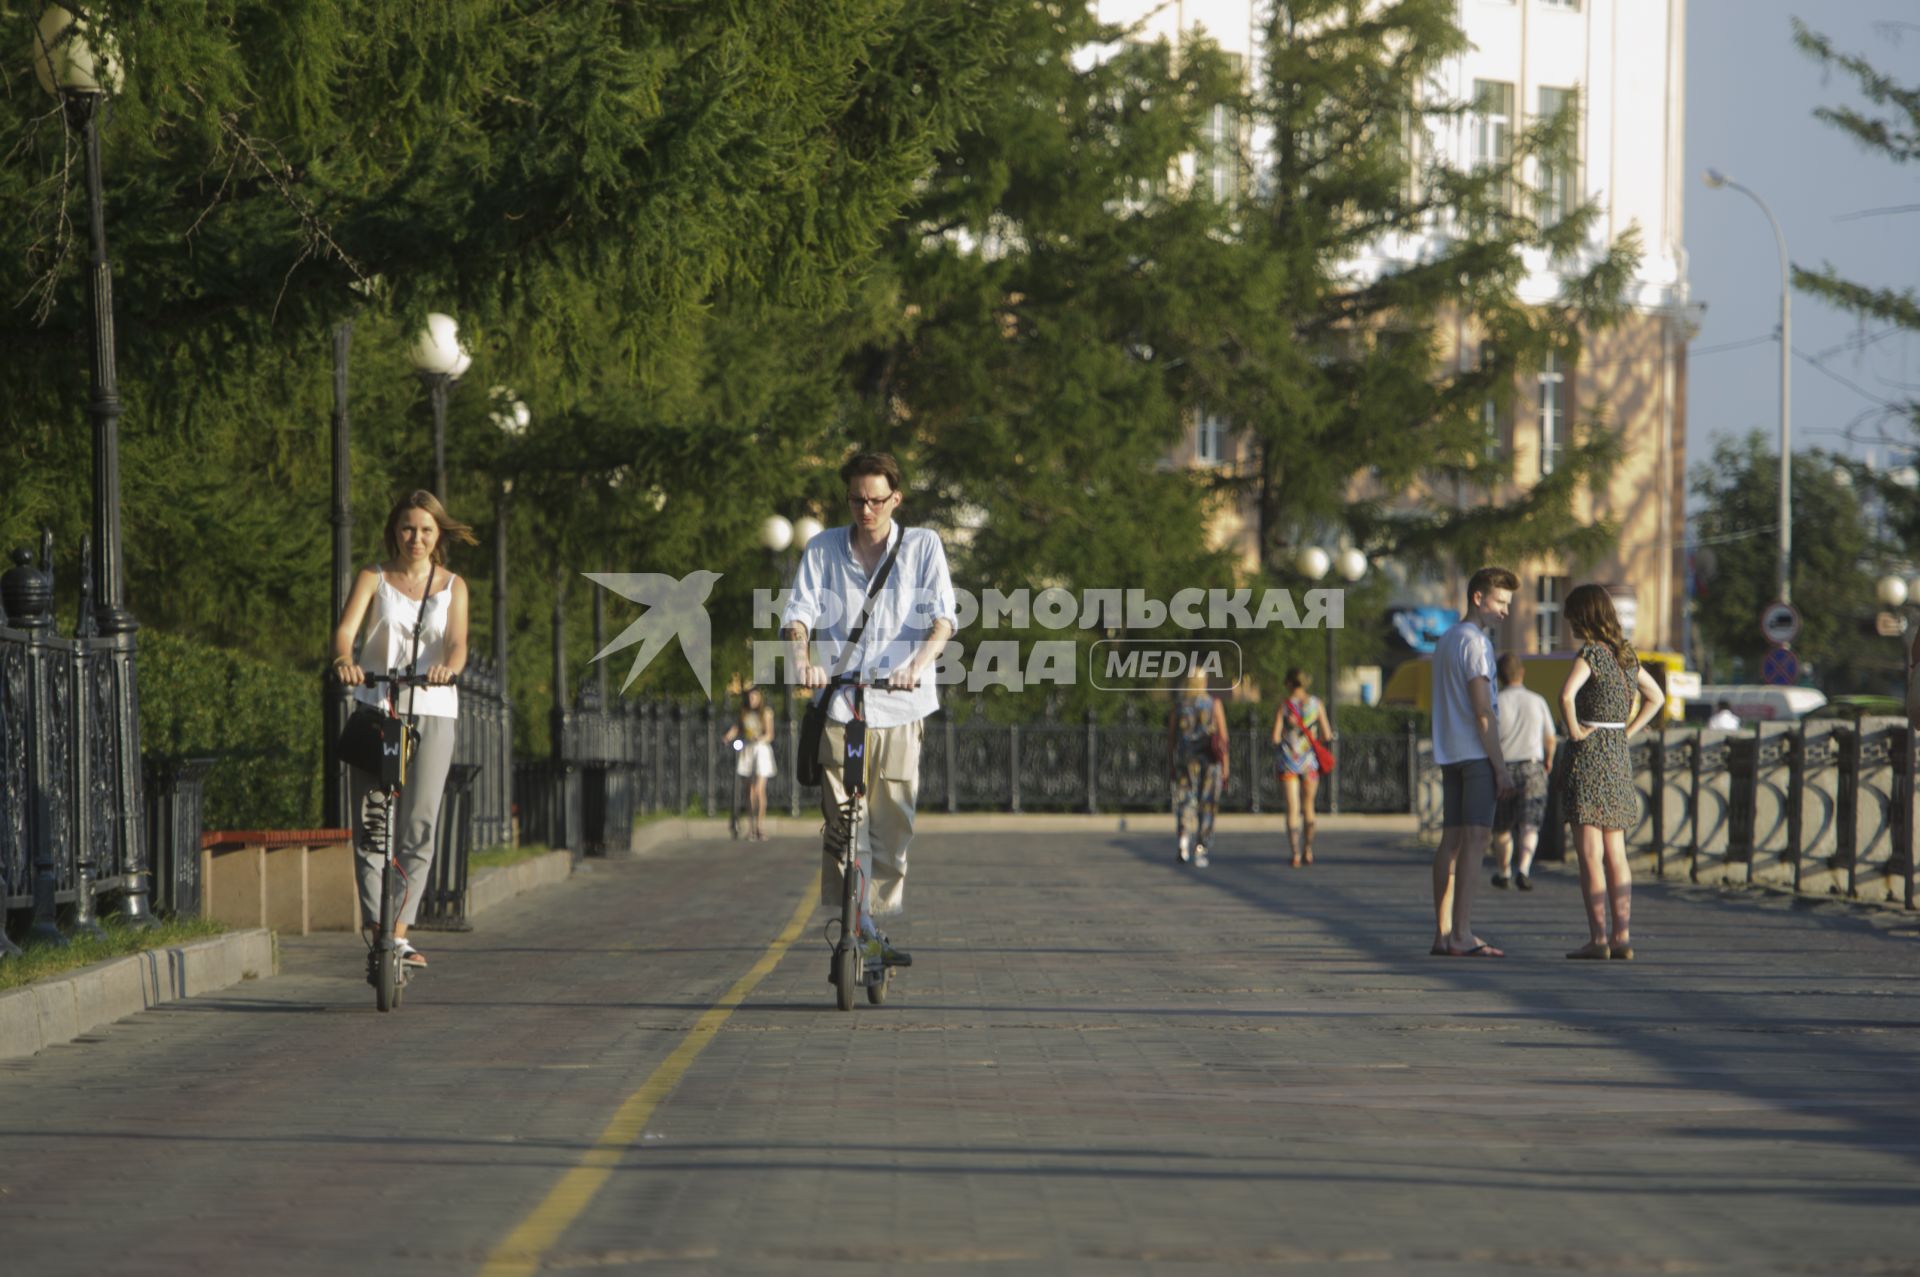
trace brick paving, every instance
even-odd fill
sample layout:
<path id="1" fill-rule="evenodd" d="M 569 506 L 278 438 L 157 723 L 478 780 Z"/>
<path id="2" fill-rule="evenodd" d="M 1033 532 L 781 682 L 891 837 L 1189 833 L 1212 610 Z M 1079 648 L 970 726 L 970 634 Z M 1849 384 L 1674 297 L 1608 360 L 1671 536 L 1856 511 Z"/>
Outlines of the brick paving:
<path id="1" fill-rule="evenodd" d="M 1478 929 L 1513 955 L 1503 961 L 1429 959 L 1426 855 L 1395 835 L 1348 830 L 1323 836 L 1320 866 L 1291 871 L 1269 835 L 1225 834 L 1209 871 L 1181 869 L 1160 835 L 941 834 L 916 842 L 906 942 L 918 958 L 887 1006 L 835 1012 L 817 923 L 724 1025 L 593 1200 L 543 1257 L 543 1272 L 790 1273 L 826 1265 L 859 1272 L 1916 1273 L 1912 1208 L 1920 1202 L 1920 920 L 1643 884 L 1636 895 L 1636 963 L 1568 963 L 1559 955 L 1584 939 L 1570 873 L 1546 869 L 1530 896 L 1483 887 Z M 472 1273 L 597 1137 L 610 1115 L 777 934 L 812 878 L 812 849 L 798 838 L 763 844 L 702 843 L 592 872 L 489 913 L 471 935 L 422 937 L 435 963 L 395 1016 L 374 1013 L 354 938 L 289 940 L 280 977 L 145 1014 L 0 1070 L 0 1267 L 29 1273 Z"/>

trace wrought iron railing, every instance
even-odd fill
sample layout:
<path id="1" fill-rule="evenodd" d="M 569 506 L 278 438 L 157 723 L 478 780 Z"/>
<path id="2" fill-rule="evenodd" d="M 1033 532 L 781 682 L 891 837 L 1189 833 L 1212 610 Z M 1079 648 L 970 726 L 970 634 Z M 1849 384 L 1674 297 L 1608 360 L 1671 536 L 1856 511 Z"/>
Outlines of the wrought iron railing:
<path id="1" fill-rule="evenodd" d="M 1627 838 L 1629 849 L 1650 855 L 1654 872 L 1696 881 L 1765 884 L 1808 894 L 1920 905 L 1915 865 L 1915 734 L 1904 720 L 1864 718 L 1857 723 L 1825 721 L 1793 725 L 1762 724 L 1742 732 L 1667 730 L 1637 740 L 1630 751 L 1641 811 Z M 1423 837 L 1436 838 L 1440 827 L 1439 781 L 1428 744 L 1420 742 L 1415 809 Z M 1560 802 L 1569 750 L 1558 750 L 1540 855 L 1557 860 L 1571 847 Z"/>
<path id="2" fill-rule="evenodd" d="M 1102 722 L 1090 714 L 1075 722 L 1052 716 L 1017 724 L 993 723 L 977 704 L 958 714 L 943 708 L 925 722 L 921 757 L 920 804 L 926 811 L 1108 812 L 1165 810 L 1170 800 L 1165 727 L 1158 715 L 1131 705 L 1118 722 Z M 584 767 L 627 771 L 633 779 L 633 812 L 701 810 L 711 814 L 730 812 L 743 798 L 735 780 L 735 755 L 720 743 L 732 719 L 714 704 L 623 700 L 602 706 L 584 695 L 565 723 L 567 759 Z M 1408 733 L 1350 734 L 1337 741 L 1338 767 L 1319 792 L 1320 808 L 1362 812 L 1407 812 L 1414 788 L 1413 735 Z M 1285 797 L 1274 771 L 1269 719 L 1250 707 L 1230 729 L 1229 780 L 1221 799 L 1222 811 L 1280 811 Z M 800 707 L 797 701 L 781 719 L 774 743 L 778 772 L 768 783 L 768 808 L 798 814 L 818 802 L 813 792 L 794 785 Z M 597 838 L 610 845 L 618 835 L 609 825 Z M 596 841 L 595 818 L 587 816 L 588 840 Z"/>
<path id="3" fill-rule="evenodd" d="M 61 637 L 54 622 L 51 535 L 43 537 L 38 569 L 29 551 L 15 551 L 13 568 L 0 577 L 0 911 L 30 910 L 32 932 L 49 939 L 60 939 L 62 925 L 89 927 L 97 910 L 111 903 L 135 921 L 147 917 L 149 884 L 141 765 L 131 728 L 137 704 L 132 636 L 101 636 L 94 626 L 91 579 L 83 572 L 74 636 Z M 82 541 L 80 561 L 90 561 L 87 543 Z"/>

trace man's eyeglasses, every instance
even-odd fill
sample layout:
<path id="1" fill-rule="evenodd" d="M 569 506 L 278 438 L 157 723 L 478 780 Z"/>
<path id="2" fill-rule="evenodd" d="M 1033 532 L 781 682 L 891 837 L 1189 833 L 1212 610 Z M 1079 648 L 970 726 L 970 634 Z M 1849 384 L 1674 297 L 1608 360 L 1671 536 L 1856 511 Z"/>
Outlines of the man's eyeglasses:
<path id="1" fill-rule="evenodd" d="M 893 498 L 895 494 L 891 494 L 878 498 L 867 498 L 848 493 L 849 504 L 856 508 L 863 508 L 869 506 L 879 507 L 884 505 Z"/>

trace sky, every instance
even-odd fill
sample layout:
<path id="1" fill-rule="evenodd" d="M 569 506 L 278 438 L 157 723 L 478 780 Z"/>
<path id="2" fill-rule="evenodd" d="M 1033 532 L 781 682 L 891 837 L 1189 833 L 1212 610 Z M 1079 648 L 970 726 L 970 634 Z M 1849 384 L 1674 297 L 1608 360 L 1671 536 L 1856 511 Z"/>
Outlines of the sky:
<path id="1" fill-rule="evenodd" d="M 1689 470 L 1710 457 L 1715 441 L 1760 429 L 1774 445 L 1779 432 L 1778 253 L 1766 219 L 1750 198 L 1729 188 L 1709 189 L 1700 176 L 1710 166 L 1751 188 L 1778 218 L 1793 264 L 1814 269 L 1830 263 L 1851 280 L 1879 287 L 1920 288 L 1920 164 L 1897 165 L 1812 117 L 1817 105 L 1866 105 L 1849 77 L 1826 74 L 1791 43 L 1794 15 L 1909 86 L 1920 81 L 1920 7 L 1911 0 L 1687 0 L 1685 237 L 1692 299 L 1706 308 L 1689 351 L 1687 401 Z M 1920 438 L 1880 413 L 1887 403 L 1920 396 L 1920 335 L 1886 333 L 1797 290 L 1792 299 L 1791 423 L 1794 452 L 1818 448 L 1893 466 L 1911 461 Z M 1915 206 L 1908 211 L 1863 217 L 1847 215 L 1899 206 Z"/>

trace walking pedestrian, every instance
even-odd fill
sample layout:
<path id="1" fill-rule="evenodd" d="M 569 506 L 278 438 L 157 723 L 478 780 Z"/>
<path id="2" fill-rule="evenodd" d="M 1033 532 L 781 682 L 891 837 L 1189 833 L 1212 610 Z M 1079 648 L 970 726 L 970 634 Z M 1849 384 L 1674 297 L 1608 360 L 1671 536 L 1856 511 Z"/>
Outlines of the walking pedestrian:
<path id="1" fill-rule="evenodd" d="M 1502 654 L 1497 665 L 1500 681 L 1498 722 L 1502 756 L 1507 764 L 1514 791 L 1497 804 L 1492 844 L 1497 867 L 1491 884 L 1503 890 L 1510 884 L 1525 892 L 1532 889 L 1530 875 L 1544 818 L 1555 746 L 1554 723 L 1547 699 L 1524 686 L 1524 663 L 1517 653 Z"/>
<path id="2" fill-rule="evenodd" d="M 359 572 L 332 637 L 334 674 L 363 703 L 381 706 L 385 693 L 366 686 L 366 674 L 425 673 L 429 686 L 392 690 L 399 708 L 419 734 L 392 819 L 395 854 L 405 882 L 405 897 L 396 914 L 395 937 L 402 962 L 419 969 L 428 961 L 406 938 L 416 919 L 434 853 L 441 799 L 454 751 L 458 712 L 458 689 L 452 685 L 468 660 L 468 590 L 465 581 L 445 568 L 445 542 L 478 543 L 470 526 L 452 519 L 433 493 L 417 489 L 398 501 L 389 512 L 383 536 L 386 559 Z M 351 770 L 350 803 L 363 929 L 370 932 L 378 923 L 385 850 L 379 831 L 385 824 L 385 793 L 366 772 Z M 364 622 L 368 628 L 356 658 L 354 642 Z"/>
<path id="3" fill-rule="evenodd" d="M 1276 712 L 1270 741 L 1276 746 L 1275 765 L 1286 803 L 1285 816 L 1291 867 L 1312 866 L 1316 816 L 1315 801 L 1320 776 L 1319 749 L 1332 745 L 1323 703 L 1309 693 L 1311 677 L 1303 668 L 1291 668 L 1285 678 L 1286 697 Z"/>
<path id="4" fill-rule="evenodd" d="M 1715 710 L 1706 723 L 1707 728 L 1713 730 L 1739 730 L 1742 724 L 1740 719 L 1733 709 L 1731 702 L 1722 698 L 1717 703 Z"/>
<path id="5" fill-rule="evenodd" d="M 1513 790 L 1499 741 L 1494 648 L 1488 631 L 1507 617 L 1518 581 L 1512 572 L 1502 567 L 1483 567 L 1468 582 L 1466 615 L 1435 644 L 1432 684 L 1432 736 L 1434 761 L 1442 773 L 1443 810 L 1442 837 L 1432 865 L 1435 936 L 1430 953 L 1440 956 L 1501 958 L 1505 952 L 1475 936 L 1470 922 L 1477 872 L 1489 845 L 1497 800 Z"/>
<path id="6" fill-rule="evenodd" d="M 815 535 L 803 552 L 782 624 L 800 682 L 810 689 L 828 689 L 833 671 L 813 661 L 809 640 L 816 635 L 827 644 L 830 665 L 870 685 L 864 692 L 868 776 L 867 817 L 855 831 L 843 829 L 841 813 L 846 802 L 841 761 L 859 689 L 839 684 L 824 692 L 829 723 L 821 735 L 822 805 L 826 826 L 822 850 L 821 904 L 838 908 L 843 890 L 837 847 L 852 836 L 865 889 L 858 911 L 865 959 L 904 966 L 912 960 L 877 930 L 873 915 L 899 915 L 903 910 L 909 846 L 913 836 L 924 719 L 938 707 L 934 679 L 928 675 L 957 623 L 957 607 L 943 545 L 934 531 L 897 524 L 893 516 L 903 501 L 902 473 L 894 457 L 883 453 L 861 453 L 840 468 L 853 522 Z M 840 651 L 859 622 L 875 583 L 867 625 L 854 652 Z"/>
<path id="7" fill-rule="evenodd" d="M 1577 826 L 1576 843 L 1582 896 L 1590 933 L 1589 944 L 1567 954 L 1570 959 L 1633 959 L 1634 953 L 1630 937 L 1631 877 L 1625 850 L 1625 832 L 1639 816 L 1639 799 L 1633 784 L 1628 741 L 1658 714 L 1663 703 L 1663 691 L 1623 635 L 1612 600 L 1602 586 L 1589 584 L 1575 588 L 1565 600 L 1563 616 L 1581 647 L 1560 694 L 1571 750 L 1566 796 L 1571 822 Z M 1636 714 L 1634 703 L 1636 689 L 1642 699 Z"/>
<path id="8" fill-rule="evenodd" d="M 750 839 L 764 841 L 763 825 L 767 795 L 767 782 L 776 772 L 773 745 L 776 719 L 760 688 L 751 686 L 745 693 L 734 724 L 724 735 L 723 743 L 737 749 L 736 778 L 746 782 L 750 825 Z"/>
<path id="9" fill-rule="evenodd" d="M 1189 674 L 1168 713 L 1167 736 L 1168 761 L 1172 780 L 1172 802 L 1176 817 L 1177 854 L 1180 861 L 1202 869 L 1210 866 L 1209 854 L 1219 797 L 1229 773 L 1226 720 L 1223 704 L 1209 693 L 1206 673 L 1195 671 Z"/>

